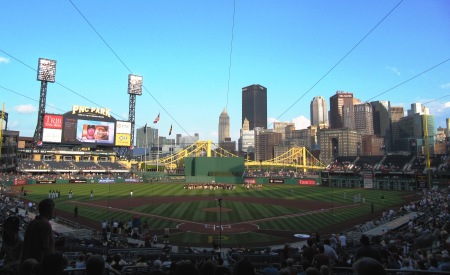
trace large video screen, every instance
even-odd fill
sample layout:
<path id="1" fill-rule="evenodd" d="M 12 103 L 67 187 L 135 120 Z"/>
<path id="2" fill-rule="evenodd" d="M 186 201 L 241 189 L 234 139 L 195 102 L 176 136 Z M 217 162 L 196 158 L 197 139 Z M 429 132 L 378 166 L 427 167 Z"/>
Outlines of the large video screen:
<path id="1" fill-rule="evenodd" d="M 63 142 L 70 143 L 93 143 L 105 145 L 114 145 L 115 123 L 113 122 L 91 120 L 75 119 L 77 118 L 66 117 L 64 121 Z"/>

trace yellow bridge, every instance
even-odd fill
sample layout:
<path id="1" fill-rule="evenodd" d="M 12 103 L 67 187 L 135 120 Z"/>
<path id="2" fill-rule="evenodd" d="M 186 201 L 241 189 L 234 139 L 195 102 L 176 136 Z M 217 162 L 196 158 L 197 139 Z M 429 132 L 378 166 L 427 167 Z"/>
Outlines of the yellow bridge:
<path id="1" fill-rule="evenodd" d="M 323 169 L 327 166 L 322 163 L 304 147 L 293 147 L 283 153 L 270 160 L 256 161 L 245 159 L 245 168 L 278 167 L 289 167 L 295 169 L 301 169 L 305 170 L 310 169 Z M 149 160 L 147 161 L 147 165 L 159 165 L 164 166 L 168 169 L 175 169 L 182 166 L 184 158 L 189 157 L 238 157 L 238 156 L 222 148 L 214 143 L 210 140 L 205 141 L 198 141 L 186 148 L 168 156 L 162 158 Z"/>

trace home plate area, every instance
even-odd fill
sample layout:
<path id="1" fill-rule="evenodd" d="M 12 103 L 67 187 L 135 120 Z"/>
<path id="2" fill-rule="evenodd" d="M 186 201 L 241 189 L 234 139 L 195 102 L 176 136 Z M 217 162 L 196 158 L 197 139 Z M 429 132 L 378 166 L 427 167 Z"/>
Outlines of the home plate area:
<path id="1" fill-rule="evenodd" d="M 231 229 L 231 225 L 217 225 L 205 224 L 205 228 L 212 228 L 214 232 L 217 228 L 217 230 L 220 230 L 220 226 L 222 229 L 222 231 L 225 231 L 225 229 Z"/>
<path id="2" fill-rule="evenodd" d="M 193 223 L 188 222 L 177 225 L 177 228 L 183 231 L 203 233 L 219 232 L 222 226 L 222 232 L 230 233 L 234 233 L 249 232 L 258 230 L 258 226 L 249 223 L 229 224 L 224 225 L 220 226 L 220 224 L 211 224 Z"/>

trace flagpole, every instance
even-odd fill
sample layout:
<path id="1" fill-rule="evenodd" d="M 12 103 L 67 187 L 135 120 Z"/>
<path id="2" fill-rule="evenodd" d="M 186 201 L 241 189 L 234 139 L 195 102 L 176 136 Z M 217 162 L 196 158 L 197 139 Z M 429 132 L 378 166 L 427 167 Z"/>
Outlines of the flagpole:
<path id="1" fill-rule="evenodd" d="M 147 128 L 147 123 L 145 126 L 145 132 L 146 136 L 145 134 L 146 140 L 145 150 L 144 161 L 144 171 L 146 171 L 146 163 L 147 157 L 146 159 L 147 151 L 148 143 Z"/>
<path id="2" fill-rule="evenodd" d="M 157 165 L 156 169 L 157 167 L 157 173 L 159 170 L 159 128 L 157 128 Z"/>

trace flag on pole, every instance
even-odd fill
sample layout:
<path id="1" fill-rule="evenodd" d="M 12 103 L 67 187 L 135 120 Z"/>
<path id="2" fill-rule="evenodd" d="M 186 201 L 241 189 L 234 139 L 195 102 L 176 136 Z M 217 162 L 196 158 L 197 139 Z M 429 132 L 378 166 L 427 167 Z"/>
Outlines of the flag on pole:
<path id="1" fill-rule="evenodd" d="M 147 131 L 147 122 L 144 127 L 144 135 Z"/>
<path id="2" fill-rule="evenodd" d="M 171 135 L 172 131 L 172 124 L 171 124 L 169 132 L 169 137 Z"/>
<path id="3" fill-rule="evenodd" d="M 155 124 L 159 121 L 160 117 L 160 113 L 159 112 L 157 116 L 154 120 L 153 123 Z"/>

